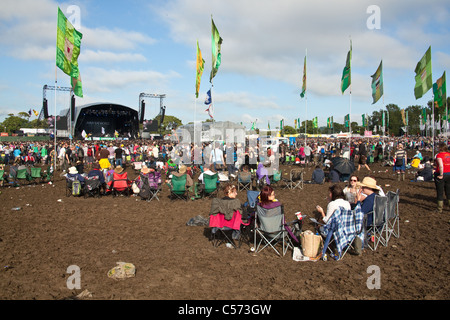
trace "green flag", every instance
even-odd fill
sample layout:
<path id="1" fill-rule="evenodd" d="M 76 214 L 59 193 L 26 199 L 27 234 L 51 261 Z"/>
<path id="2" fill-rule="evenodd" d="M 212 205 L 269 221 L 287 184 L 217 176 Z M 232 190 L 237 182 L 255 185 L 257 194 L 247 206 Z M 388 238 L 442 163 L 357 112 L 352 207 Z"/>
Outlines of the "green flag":
<path id="1" fill-rule="evenodd" d="M 433 85 L 433 90 L 434 100 L 437 105 L 441 107 L 442 107 L 444 102 L 446 99 L 446 81 L 445 70 L 442 76 L 442 77 L 437 80 Z"/>
<path id="2" fill-rule="evenodd" d="M 347 55 L 347 58 L 345 68 L 344 66 L 341 82 L 341 88 L 342 94 L 344 93 L 347 88 L 351 85 L 351 68 L 352 48 L 352 43 L 350 40 L 350 49 Z"/>
<path id="3" fill-rule="evenodd" d="M 313 128 L 318 128 L 318 119 L 316 116 L 313 120 Z"/>
<path id="4" fill-rule="evenodd" d="M 362 127 L 366 128 L 364 127 L 366 127 L 366 123 L 365 114 L 362 114 Z"/>
<path id="5" fill-rule="evenodd" d="M 270 130 L 270 122 L 268 120 L 268 130 Z"/>
<path id="6" fill-rule="evenodd" d="M 382 64 L 382 60 L 376 72 L 371 76 L 372 78 L 372 91 L 373 103 L 371 104 L 375 104 L 380 98 L 383 94 L 383 77 Z"/>
<path id="7" fill-rule="evenodd" d="M 425 124 L 426 122 L 427 115 L 426 108 L 422 108 L 422 124 Z"/>
<path id="8" fill-rule="evenodd" d="M 219 67 L 221 63 L 221 46 L 223 39 L 221 38 L 212 18 L 211 17 L 212 25 L 212 68 L 210 76 L 210 81 L 212 84 L 212 79 L 214 78 L 218 71 Z"/>
<path id="9" fill-rule="evenodd" d="M 305 95 L 306 91 L 306 57 L 305 55 L 304 61 L 303 76 L 303 80 L 302 91 L 300 95 L 302 99 Z"/>
<path id="10" fill-rule="evenodd" d="M 416 75 L 415 76 L 415 81 L 416 81 L 414 89 L 414 94 L 416 99 L 421 98 L 428 90 L 432 88 L 432 76 L 431 53 L 431 46 L 430 46 L 423 57 L 417 64 L 415 71 Z"/>
<path id="11" fill-rule="evenodd" d="M 79 72 L 77 59 L 80 53 L 80 49 L 82 34 L 74 28 L 72 24 L 67 19 L 58 7 L 57 35 L 56 56 L 56 65 L 65 73 L 71 77 L 71 83 L 74 94 L 80 97 L 83 97 L 80 72 Z"/>
<path id="12" fill-rule="evenodd" d="M 348 128 L 349 126 L 350 116 L 351 115 L 347 114 L 344 119 L 345 124 L 345 128 L 346 127 Z"/>
<path id="13" fill-rule="evenodd" d="M 199 47 L 198 40 L 197 43 L 197 53 L 196 72 L 196 84 L 195 89 L 196 87 L 196 91 L 195 94 L 197 99 L 198 97 L 198 95 L 200 87 L 201 77 L 204 70 L 204 64 L 205 62 L 203 58 L 202 57 L 201 51 Z"/>

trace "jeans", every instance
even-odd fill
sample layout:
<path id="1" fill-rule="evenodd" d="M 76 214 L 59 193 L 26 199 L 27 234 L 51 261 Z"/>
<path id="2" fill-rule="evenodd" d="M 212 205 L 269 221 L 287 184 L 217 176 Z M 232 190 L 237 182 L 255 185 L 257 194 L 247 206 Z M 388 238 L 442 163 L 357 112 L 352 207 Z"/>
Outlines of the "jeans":
<path id="1" fill-rule="evenodd" d="M 436 175 L 434 179 L 436 188 L 437 196 L 437 201 L 443 201 L 444 199 L 444 192 L 447 199 L 448 200 L 450 200 L 450 174 L 444 174 L 443 179 L 438 179 Z"/>

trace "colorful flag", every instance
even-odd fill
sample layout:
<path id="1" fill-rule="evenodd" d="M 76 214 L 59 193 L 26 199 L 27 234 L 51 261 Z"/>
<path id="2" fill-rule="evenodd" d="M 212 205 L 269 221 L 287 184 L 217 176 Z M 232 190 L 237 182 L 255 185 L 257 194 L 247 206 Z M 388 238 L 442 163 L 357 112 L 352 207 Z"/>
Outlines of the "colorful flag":
<path id="1" fill-rule="evenodd" d="M 268 120 L 268 130 L 270 130 L 270 122 Z"/>
<path id="2" fill-rule="evenodd" d="M 432 83 L 432 76 L 431 53 L 431 46 L 430 46 L 423 57 L 417 64 L 415 71 L 416 75 L 415 76 L 415 81 L 416 81 L 414 89 L 415 98 L 418 99 L 422 97 L 428 90 L 432 88 L 433 84 Z"/>
<path id="3" fill-rule="evenodd" d="M 284 126 L 284 120 L 280 120 L 280 131 L 282 131 Z"/>
<path id="4" fill-rule="evenodd" d="M 33 112 L 35 116 L 38 116 L 39 114 L 37 111 L 33 109 Z"/>
<path id="5" fill-rule="evenodd" d="M 29 116 L 31 116 L 32 112 L 31 108 L 28 112 Z"/>
<path id="6" fill-rule="evenodd" d="M 427 115 L 426 108 L 422 108 L 422 124 L 425 124 L 426 122 Z"/>
<path id="7" fill-rule="evenodd" d="M 313 120 L 313 128 L 318 128 L 318 119 L 316 116 Z"/>
<path id="8" fill-rule="evenodd" d="M 351 85 L 351 68 L 352 48 L 352 43 L 350 40 L 350 49 L 347 55 L 347 58 L 345 68 L 344 66 L 341 82 L 341 88 L 342 94 L 344 93 L 347 88 Z"/>
<path id="9" fill-rule="evenodd" d="M 204 65 L 205 61 L 202 57 L 201 51 L 199 47 L 198 40 L 197 43 L 197 53 L 196 72 L 196 90 L 195 94 L 197 99 L 200 87 L 201 77 L 204 70 Z"/>
<path id="10" fill-rule="evenodd" d="M 303 80 L 302 91 L 300 95 L 302 99 L 305 95 L 306 91 L 306 57 L 305 55 L 304 61 L 303 76 Z"/>
<path id="11" fill-rule="evenodd" d="M 80 49 L 82 34 L 74 28 L 72 24 L 67 19 L 58 7 L 57 36 L 56 65 L 65 73 L 71 77 L 71 82 L 74 94 L 80 97 L 83 97 L 82 93 L 81 80 L 77 59 L 80 53 Z"/>
<path id="12" fill-rule="evenodd" d="M 208 107 L 205 111 L 206 113 L 207 111 L 209 116 L 212 120 L 214 118 L 213 114 L 212 99 L 211 93 L 211 89 L 207 91 L 207 96 L 204 103 L 209 106 Z"/>
<path id="13" fill-rule="evenodd" d="M 374 104 L 380 99 L 383 94 L 383 77 L 382 64 L 382 60 L 376 72 L 371 76 L 372 78 L 372 91 L 373 103 L 371 104 Z"/>
<path id="14" fill-rule="evenodd" d="M 445 70 L 442 76 L 442 77 L 437 80 L 433 85 L 433 90 L 434 100 L 437 105 L 441 107 L 442 107 L 444 102 L 446 99 L 446 81 Z"/>
<path id="15" fill-rule="evenodd" d="M 345 123 L 345 127 L 349 128 L 347 127 L 349 127 L 350 116 L 351 115 L 347 114 L 344 119 Z"/>
<path id="16" fill-rule="evenodd" d="M 221 46 L 223 39 L 221 38 L 212 18 L 211 17 L 212 25 L 212 68 L 210 76 L 210 80 L 211 84 L 213 79 L 217 73 L 221 63 Z"/>
<path id="17" fill-rule="evenodd" d="M 362 127 L 364 127 L 365 129 L 366 125 L 366 121 L 365 114 L 362 114 Z"/>

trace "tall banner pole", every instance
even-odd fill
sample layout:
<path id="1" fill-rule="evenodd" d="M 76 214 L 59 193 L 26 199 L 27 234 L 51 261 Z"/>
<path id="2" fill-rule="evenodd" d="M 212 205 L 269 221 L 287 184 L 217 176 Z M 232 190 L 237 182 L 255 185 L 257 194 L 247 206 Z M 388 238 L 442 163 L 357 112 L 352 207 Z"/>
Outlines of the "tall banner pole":
<path id="1" fill-rule="evenodd" d="M 57 132 L 56 119 L 57 117 L 56 112 L 57 107 L 56 106 L 56 100 L 57 82 L 57 67 L 55 64 L 55 80 L 54 99 L 55 108 L 54 111 L 54 152 L 55 150 L 54 157 L 54 168 L 53 172 L 56 172 L 56 160 L 58 155 L 57 152 L 57 147 L 56 143 L 57 139 L 56 140 Z"/>

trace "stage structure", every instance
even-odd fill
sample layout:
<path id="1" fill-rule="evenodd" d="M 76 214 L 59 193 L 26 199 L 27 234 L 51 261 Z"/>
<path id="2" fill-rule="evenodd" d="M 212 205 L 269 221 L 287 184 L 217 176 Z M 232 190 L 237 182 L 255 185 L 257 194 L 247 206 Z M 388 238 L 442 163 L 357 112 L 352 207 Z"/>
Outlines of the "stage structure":
<path id="1" fill-rule="evenodd" d="M 164 94 L 154 94 L 140 93 L 139 98 L 139 123 L 143 125 L 143 137 L 145 138 L 145 133 L 158 131 L 158 129 L 161 130 L 161 127 L 164 120 L 165 112 L 166 107 L 163 104 L 163 99 L 167 96 Z M 160 122 L 152 120 L 144 120 L 145 114 L 145 100 L 142 98 L 146 98 L 144 97 L 151 98 L 155 98 L 160 99 L 160 112 L 159 114 L 160 118 Z"/>

